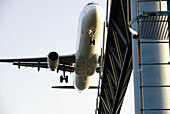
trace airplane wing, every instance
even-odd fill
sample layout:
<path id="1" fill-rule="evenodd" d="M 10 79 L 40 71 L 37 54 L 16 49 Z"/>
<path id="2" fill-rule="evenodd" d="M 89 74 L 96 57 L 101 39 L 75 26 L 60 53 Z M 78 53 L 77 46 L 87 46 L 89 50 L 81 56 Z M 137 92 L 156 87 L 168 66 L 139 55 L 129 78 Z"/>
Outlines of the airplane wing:
<path id="1" fill-rule="evenodd" d="M 13 65 L 17 65 L 20 70 L 21 65 L 22 66 L 27 67 L 36 67 L 38 70 L 39 72 L 40 68 L 47 68 L 45 69 L 49 68 L 49 62 L 48 57 L 39 57 L 37 58 L 28 58 L 12 59 L 0 59 L 0 62 L 9 63 L 13 63 Z M 74 66 L 71 65 L 74 63 L 75 63 L 75 56 L 73 55 L 67 55 L 63 56 L 59 56 L 59 60 L 57 59 L 55 60 L 59 61 L 57 68 L 57 73 L 60 69 L 62 71 L 66 71 L 72 73 L 70 72 L 74 72 L 74 68 L 75 70 Z"/>

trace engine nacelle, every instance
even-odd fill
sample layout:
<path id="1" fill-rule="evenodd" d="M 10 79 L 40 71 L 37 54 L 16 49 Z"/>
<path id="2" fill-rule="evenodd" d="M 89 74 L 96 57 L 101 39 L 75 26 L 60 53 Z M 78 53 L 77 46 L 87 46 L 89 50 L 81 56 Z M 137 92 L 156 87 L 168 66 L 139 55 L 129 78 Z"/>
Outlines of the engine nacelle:
<path id="1" fill-rule="evenodd" d="M 48 66 L 52 72 L 53 71 L 54 71 L 58 68 L 59 64 L 59 57 L 58 53 L 54 52 L 50 52 L 48 55 L 47 62 L 48 60 Z"/>

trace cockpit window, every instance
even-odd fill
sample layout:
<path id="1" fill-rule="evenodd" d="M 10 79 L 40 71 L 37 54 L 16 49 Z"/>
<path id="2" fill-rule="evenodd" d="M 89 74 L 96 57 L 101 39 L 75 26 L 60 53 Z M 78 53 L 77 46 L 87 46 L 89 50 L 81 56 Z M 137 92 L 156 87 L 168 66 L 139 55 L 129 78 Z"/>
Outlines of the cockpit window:
<path id="1" fill-rule="evenodd" d="M 99 5 L 98 3 L 91 2 L 93 3 L 89 3 L 86 5 L 90 5 L 94 4 Z"/>

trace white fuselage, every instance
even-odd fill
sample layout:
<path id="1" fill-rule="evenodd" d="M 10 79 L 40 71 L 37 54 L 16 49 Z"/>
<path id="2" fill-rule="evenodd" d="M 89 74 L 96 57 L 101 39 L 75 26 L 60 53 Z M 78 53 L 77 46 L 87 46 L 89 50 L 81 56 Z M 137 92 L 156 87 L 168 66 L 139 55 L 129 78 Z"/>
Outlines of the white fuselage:
<path id="1" fill-rule="evenodd" d="M 103 25 L 104 20 L 103 15 L 103 11 L 101 7 L 98 4 L 94 3 L 90 3 L 85 6 L 80 15 L 78 33 L 78 38 L 76 54 L 75 53 L 76 61 L 75 71 L 74 80 L 74 87 L 80 92 L 88 88 L 89 86 L 91 76 L 96 72 L 96 69 L 98 61 L 99 55 L 97 54 L 98 50 L 99 39 L 101 36 Z M 96 32 L 93 35 L 93 39 L 89 32 L 92 30 Z M 95 43 L 90 43 L 90 40 L 95 41 Z"/>

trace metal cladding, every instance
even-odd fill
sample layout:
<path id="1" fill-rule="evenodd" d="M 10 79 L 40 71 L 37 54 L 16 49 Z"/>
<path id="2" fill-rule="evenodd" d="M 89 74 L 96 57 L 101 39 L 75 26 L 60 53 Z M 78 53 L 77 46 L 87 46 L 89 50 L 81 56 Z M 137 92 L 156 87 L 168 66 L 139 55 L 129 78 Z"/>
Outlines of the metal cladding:
<path id="1" fill-rule="evenodd" d="M 169 32 L 168 27 L 169 17 L 168 19 L 170 13 L 162 8 L 166 8 L 166 2 L 161 2 L 157 0 L 154 1 L 150 0 L 131 0 L 131 5 L 128 1 L 118 0 L 110 1 L 111 5 L 107 0 L 106 19 L 106 27 L 108 27 L 107 36 L 106 51 L 104 55 L 104 63 L 100 63 L 102 64 L 99 82 L 99 87 L 96 108 L 96 114 L 116 114 L 120 113 L 121 105 L 122 107 L 123 100 L 127 87 L 130 77 L 132 69 L 132 52 L 133 54 L 134 83 L 135 93 L 135 114 L 170 114 L 170 86 L 169 71 L 168 66 L 170 63 L 168 62 L 169 52 Z M 134 34 L 132 36 L 133 40 L 131 40 L 131 36 L 127 28 Z M 110 16 L 107 15 L 110 8 Z M 132 19 L 129 19 L 131 15 Z M 127 23 L 129 26 L 127 27 Z"/>
<path id="2" fill-rule="evenodd" d="M 169 21 L 168 17 L 170 13 L 168 12 L 167 11 L 166 7 L 167 5 L 165 1 L 161 2 L 162 1 L 152 1 L 148 0 L 142 1 L 142 0 L 138 2 L 136 0 L 132 0 L 131 2 L 132 10 L 131 8 L 132 18 L 133 19 L 130 23 L 131 26 L 132 24 L 132 29 L 136 31 L 137 35 L 134 35 L 134 39 L 132 41 L 133 45 L 132 50 L 133 48 L 133 60 L 134 72 L 135 106 L 135 113 L 138 114 L 169 114 L 170 112 L 170 85 L 169 68 L 168 64 L 169 54 L 169 38 L 168 21 Z"/>

